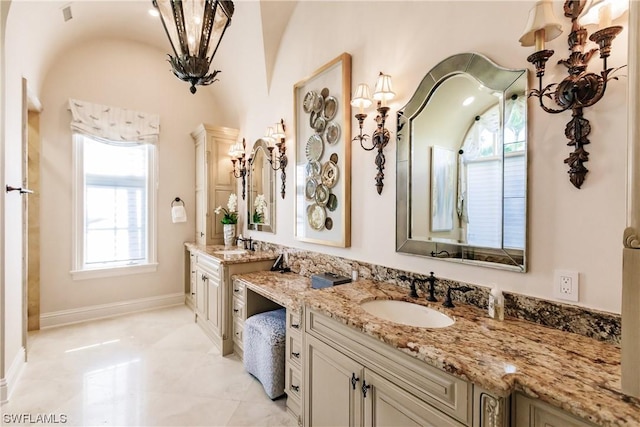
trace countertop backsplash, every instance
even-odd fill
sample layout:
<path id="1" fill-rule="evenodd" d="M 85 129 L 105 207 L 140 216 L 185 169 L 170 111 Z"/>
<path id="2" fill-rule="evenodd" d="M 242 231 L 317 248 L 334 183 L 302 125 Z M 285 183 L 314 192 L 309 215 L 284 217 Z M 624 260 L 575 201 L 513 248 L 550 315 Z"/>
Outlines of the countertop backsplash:
<path id="1" fill-rule="evenodd" d="M 505 291 L 505 315 L 510 317 L 528 321 L 563 331 L 574 333 L 617 345 L 621 343 L 621 315 L 591 309 L 570 304 L 565 304 Z M 288 256 L 288 265 L 292 271 L 305 277 L 326 272 L 330 272 L 344 276 L 351 277 L 353 269 L 357 271 L 359 279 L 367 279 L 394 284 L 408 289 L 410 283 L 397 279 L 402 275 L 426 279 L 424 275 L 307 250 L 284 246 L 268 242 L 256 241 L 256 250 L 284 253 Z M 470 292 L 456 294 L 456 301 L 483 309 L 487 309 L 490 288 L 438 277 L 435 296 L 442 301 L 448 286 L 468 286 L 472 288 Z"/>

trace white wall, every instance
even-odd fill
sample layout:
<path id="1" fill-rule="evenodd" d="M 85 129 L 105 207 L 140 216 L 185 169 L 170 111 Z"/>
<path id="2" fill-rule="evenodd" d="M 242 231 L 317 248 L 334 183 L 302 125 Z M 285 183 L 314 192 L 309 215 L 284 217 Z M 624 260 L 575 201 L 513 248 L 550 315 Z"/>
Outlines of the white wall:
<path id="1" fill-rule="evenodd" d="M 41 313 L 46 314 L 90 306 L 165 295 L 182 292 L 184 288 L 183 273 L 184 241 L 193 240 L 194 220 L 194 143 L 189 134 L 200 122 L 230 125 L 218 108 L 210 91 L 199 91 L 194 95 L 190 94 L 188 84 L 180 81 L 171 72 L 164 52 L 142 44 L 112 40 L 94 40 L 76 46 L 62 54 L 46 73 L 40 98 L 43 106 L 41 118 L 41 173 L 42 179 L 41 202 Z M 72 196 L 72 137 L 69 126 L 71 117 L 67 107 L 69 97 L 82 100 L 152 113 L 160 114 L 161 131 L 158 146 L 159 176 L 158 205 L 158 270 L 154 273 L 88 280 L 72 280 L 70 273 L 72 252 L 71 240 Z M 188 216 L 188 223 L 172 224 L 170 214 L 170 203 L 177 196 L 185 200 Z"/>
<path id="2" fill-rule="evenodd" d="M 507 290 L 553 300 L 553 269 L 572 269 L 580 272 L 580 305 L 620 313 L 621 285 L 621 261 L 620 240 L 625 224 L 626 144 L 627 114 L 626 83 L 625 78 L 611 82 L 603 101 L 584 111 L 593 128 L 587 149 L 591 154 L 587 167 L 591 170 L 582 189 L 578 191 L 570 184 L 564 159 L 570 151 L 563 131 L 571 113 L 552 115 L 540 111 L 535 100 L 529 100 L 529 271 L 524 274 L 450 263 L 395 253 L 395 142 L 386 147 L 385 187 L 381 196 L 376 195 L 374 153 L 366 153 L 354 143 L 352 166 L 352 247 L 345 250 L 295 241 L 293 230 L 294 177 L 293 166 L 287 167 L 287 197 L 277 201 L 277 234 L 248 232 L 255 238 L 421 273 L 435 272 L 437 276 L 484 285 L 496 284 Z M 261 40 L 256 29 L 261 26 L 256 2 L 238 2 L 232 26 L 225 37 L 219 60 L 225 64 L 220 84 L 241 124 L 241 135 L 251 142 L 260 137 L 266 127 L 283 117 L 289 127 L 288 152 L 293 160 L 293 85 L 342 52 L 352 54 L 352 87 L 363 81 L 373 84 L 379 70 L 392 75 L 397 96 L 391 105 L 393 114 L 406 103 L 426 72 L 444 58 L 462 52 L 480 52 L 502 66 L 513 68 L 531 68 L 525 59 L 534 49 L 521 47 L 518 41 L 534 1 L 470 1 L 426 2 L 300 2 L 293 14 L 279 50 L 271 90 L 267 93 Z M 566 40 L 570 24 L 562 15 L 562 2 L 555 1 L 556 14 L 564 24 L 564 35 L 547 45 L 557 53 L 549 62 L 546 83 L 566 76 L 565 68 L 554 64 L 567 53 Z M 627 36 L 626 29 L 615 41 L 610 67 L 626 64 Z M 375 126 L 371 110 L 366 131 L 371 132 Z M 596 56 L 591 67 L 597 72 L 602 65 Z M 357 133 L 357 122 L 352 119 L 352 135 Z M 534 73 L 530 72 L 530 87 L 534 87 Z M 394 119 L 389 125 L 394 132 Z"/>

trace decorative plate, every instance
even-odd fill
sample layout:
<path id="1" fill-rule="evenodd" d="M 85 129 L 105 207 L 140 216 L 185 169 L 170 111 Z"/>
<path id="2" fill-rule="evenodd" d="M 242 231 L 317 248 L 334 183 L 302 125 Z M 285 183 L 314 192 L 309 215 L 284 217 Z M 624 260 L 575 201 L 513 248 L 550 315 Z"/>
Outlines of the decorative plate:
<path id="1" fill-rule="evenodd" d="M 338 161 L 338 157 L 339 158 L 337 153 L 332 153 L 330 157 L 330 160 L 337 165 Z"/>
<path id="2" fill-rule="evenodd" d="M 325 98 L 323 115 L 326 120 L 332 120 L 335 116 L 337 112 L 338 108 L 338 102 L 336 98 L 332 96 L 330 96 Z"/>
<path id="3" fill-rule="evenodd" d="M 317 186 L 317 182 L 313 177 L 309 177 L 306 181 L 305 188 L 305 196 L 307 200 L 314 200 L 316 193 Z"/>
<path id="4" fill-rule="evenodd" d="M 321 113 L 324 107 L 324 99 L 323 97 L 316 94 L 316 96 L 313 101 L 313 108 L 312 106 L 313 111 L 319 114 Z"/>
<path id="5" fill-rule="evenodd" d="M 309 138 L 306 147 L 306 157 L 309 162 L 319 160 L 322 155 L 324 147 L 322 139 L 319 135 L 315 134 Z"/>
<path id="6" fill-rule="evenodd" d="M 325 220 L 325 227 L 327 230 L 331 230 L 333 226 L 333 222 L 331 218 L 327 217 Z"/>
<path id="7" fill-rule="evenodd" d="M 327 208 L 331 211 L 335 211 L 335 208 L 336 210 L 338 204 L 338 200 L 335 194 L 331 193 L 327 202 Z"/>
<path id="8" fill-rule="evenodd" d="M 326 121 L 322 116 L 318 115 L 315 120 L 313 126 L 314 130 L 319 134 L 323 134 L 322 133 L 325 129 L 326 125 Z"/>
<path id="9" fill-rule="evenodd" d="M 307 218 L 310 225 L 312 229 L 319 231 L 323 229 L 325 225 L 326 216 L 326 212 L 325 208 L 316 204 L 311 204 L 307 210 Z"/>
<path id="10" fill-rule="evenodd" d="M 306 176 L 309 177 L 317 177 L 320 175 L 321 169 L 321 164 L 317 161 L 310 161 L 310 162 L 306 164 L 305 168 Z"/>
<path id="11" fill-rule="evenodd" d="M 326 127 L 325 134 L 325 139 L 328 143 L 333 145 L 334 144 L 339 141 L 340 135 L 340 128 L 339 124 L 333 121 L 330 121 Z"/>
<path id="12" fill-rule="evenodd" d="M 336 164 L 331 161 L 323 163 L 321 173 L 321 178 L 322 184 L 328 188 L 332 188 L 336 185 L 338 178 L 339 174 L 339 170 Z"/>
<path id="13" fill-rule="evenodd" d="M 309 124 L 311 128 L 314 128 L 314 125 L 316 118 L 320 115 L 311 110 L 309 121 Z"/>
<path id="14" fill-rule="evenodd" d="M 318 98 L 318 94 L 313 91 L 310 91 L 305 94 L 303 102 L 303 109 L 305 113 L 310 113 L 314 108 L 316 98 Z"/>
<path id="15" fill-rule="evenodd" d="M 317 204 L 321 206 L 325 206 L 329 198 L 330 191 L 329 190 L 325 185 L 320 184 L 316 186 L 315 196 L 315 200 Z"/>

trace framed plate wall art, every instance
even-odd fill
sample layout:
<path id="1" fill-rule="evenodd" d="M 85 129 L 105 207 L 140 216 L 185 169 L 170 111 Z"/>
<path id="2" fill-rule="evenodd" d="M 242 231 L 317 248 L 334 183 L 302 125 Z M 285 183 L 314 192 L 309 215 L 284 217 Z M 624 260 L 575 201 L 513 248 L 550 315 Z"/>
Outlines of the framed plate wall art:
<path id="1" fill-rule="evenodd" d="M 295 215 L 295 236 L 297 240 L 339 247 L 349 247 L 351 234 L 351 127 L 350 123 L 351 111 L 350 101 L 351 83 L 351 55 L 344 53 L 314 72 L 311 76 L 294 84 L 294 99 L 296 158 L 295 180 L 296 186 Z"/>

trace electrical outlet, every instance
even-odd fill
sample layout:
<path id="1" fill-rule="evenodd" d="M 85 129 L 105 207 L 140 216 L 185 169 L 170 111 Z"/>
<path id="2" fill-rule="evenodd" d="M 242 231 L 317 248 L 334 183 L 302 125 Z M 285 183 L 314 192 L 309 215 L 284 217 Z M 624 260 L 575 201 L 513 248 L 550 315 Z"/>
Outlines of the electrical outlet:
<path id="1" fill-rule="evenodd" d="M 563 300 L 578 302 L 579 298 L 579 274 L 577 271 L 563 270 L 555 270 L 554 275 L 554 291 L 556 297 Z"/>

